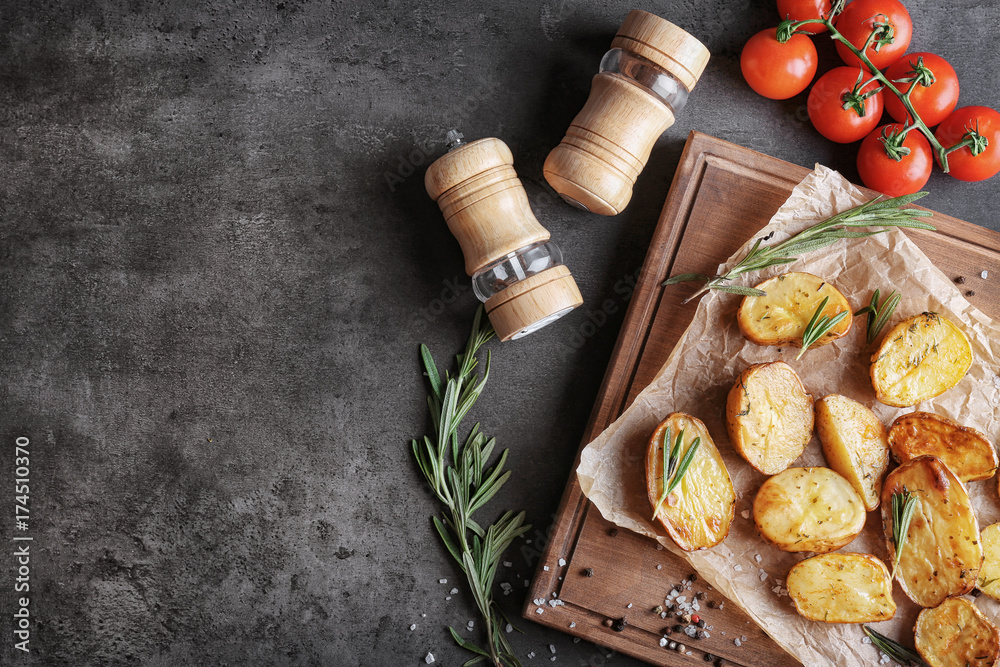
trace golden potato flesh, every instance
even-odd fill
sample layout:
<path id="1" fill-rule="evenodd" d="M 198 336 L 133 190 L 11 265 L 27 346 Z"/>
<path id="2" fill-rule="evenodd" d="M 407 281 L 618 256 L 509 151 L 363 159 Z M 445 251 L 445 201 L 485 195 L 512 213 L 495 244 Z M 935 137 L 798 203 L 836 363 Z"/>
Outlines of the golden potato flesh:
<path id="1" fill-rule="evenodd" d="M 920 612 L 914 629 L 916 650 L 930 667 L 992 667 L 1000 654 L 1000 634 L 995 626 L 978 610 L 974 604 L 963 598 L 949 598 L 933 609 L 925 609 Z"/>
<path id="2" fill-rule="evenodd" d="M 989 526 L 982 530 L 980 538 L 984 554 L 983 564 L 979 572 L 977 586 L 982 592 L 1000 601 L 1000 522 Z"/>
<path id="3" fill-rule="evenodd" d="M 783 362 L 752 365 L 742 373 L 728 395 L 726 410 L 727 416 L 727 429 L 734 448 L 753 467 L 764 474 L 773 475 L 784 470 L 801 455 L 812 436 L 814 421 L 813 398 L 804 388 L 799 378 L 792 368 Z"/>
<path id="4" fill-rule="evenodd" d="M 759 489 L 753 503 L 753 516 L 756 527 L 763 539 L 784 551 L 825 553 L 841 548 L 853 540 L 861 531 L 865 523 L 866 513 L 862 498 L 846 479 L 829 468 L 813 467 L 809 468 L 790 468 L 766 480 Z"/>
<path id="5" fill-rule="evenodd" d="M 656 516 L 676 544 L 685 551 L 689 551 L 711 547 L 722 541 L 727 535 L 734 516 L 736 497 L 728 471 L 705 425 L 699 419 L 683 413 L 672 413 L 658 426 L 648 445 L 646 460 L 646 476 L 648 497 L 654 510 L 663 492 L 663 449 L 665 435 L 669 427 L 671 449 L 682 429 L 684 433 L 678 459 L 682 460 L 685 453 L 696 438 L 700 438 L 700 444 L 679 484 L 659 507 Z"/>
<path id="6" fill-rule="evenodd" d="M 815 403 L 816 428 L 828 466 L 846 478 L 861 496 L 868 512 L 879 507 L 882 479 L 888 465 L 888 450 L 886 430 L 876 415 L 863 405 L 843 396 L 834 394 L 824 397 Z"/>
<path id="7" fill-rule="evenodd" d="M 934 457 L 925 456 L 903 464 L 889 474 L 883 487 L 881 512 L 890 561 L 894 561 L 892 494 L 909 492 L 916 500 L 916 507 L 906 534 L 896 574 L 903 590 L 911 600 L 924 607 L 935 607 L 948 597 L 966 594 L 974 588 L 983 559 L 983 552 L 977 520 L 965 487 L 943 462 Z"/>
<path id="8" fill-rule="evenodd" d="M 897 610 L 892 595 L 892 582 L 890 574 L 883 562 L 871 554 L 851 553 L 830 553 L 815 556 L 802 561 L 792 567 L 786 578 L 788 592 L 799 614 L 810 620 L 834 623 L 861 623 L 878 622 L 891 619 Z"/>
<path id="9" fill-rule="evenodd" d="M 766 296 L 745 296 L 737 313 L 738 326 L 746 337 L 757 344 L 774 346 L 785 345 L 800 347 L 806 327 L 825 297 L 830 298 L 822 314 L 831 318 L 841 312 L 847 312 L 846 317 L 810 347 L 822 346 L 847 334 L 851 327 L 853 318 L 850 305 L 845 296 L 827 281 L 812 274 L 794 272 L 780 275 L 758 284 L 756 288 L 766 292 Z"/>
<path id="10" fill-rule="evenodd" d="M 924 313 L 900 322 L 886 334 L 879 348 L 871 357 L 870 375 L 878 400 L 887 405 L 898 407 L 910 407 L 921 401 L 935 397 L 954 386 L 962 379 L 972 365 L 972 350 L 968 339 L 962 331 L 949 320 L 934 313 Z"/>
<path id="11" fill-rule="evenodd" d="M 889 446 L 896 461 L 903 462 L 925 455 L 935 456 L 940 459 L 964 482 L 991 478 L 997 470 L 998 461 L 996 452 L 986 436 L 975 429 L 963 426 L 946 417 L 926 412 L 915 412 L 901 416 L 894 421 L 889 431 Z"/>

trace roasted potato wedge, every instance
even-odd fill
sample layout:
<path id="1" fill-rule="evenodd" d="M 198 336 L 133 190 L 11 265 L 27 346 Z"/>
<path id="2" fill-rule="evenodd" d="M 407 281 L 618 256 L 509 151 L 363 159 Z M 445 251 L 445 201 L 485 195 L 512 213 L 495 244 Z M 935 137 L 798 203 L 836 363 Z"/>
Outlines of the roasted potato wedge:
<path id="1" fill-rule="evenodd" d="M 1000 655 L 1000 634 L 995 626 L 969 601 L 963 598 L 948 598 L 935 608 L 921 610 L 915 625 L 915 646 L 919 654 L 930 667 L 993 667 Z"/>
<path id="2" fill-rule="evenodd" d="M 766 296 L 745 296 L 737 313 L 738 327 L 748 339 L 760 345 L 801 347 L 804 331 L 823 299 L 830 297 L 822 315 L 832 317 L 846 310 L 847 316 L 810 348 L 822 346 L 847 334 L 851 327 L 853 318 L 850 305 L 845 296 L 832 285 L 823 279 L 809 273 L 793 272 L 780 275 L 758 284 L 756 288 L 767 292 Z"/>
<path id="3" fill-rule="evenodd" d="M 882 479 L 888 465 L 888 447 L 885 427 L 875 414 L 863 405 L 841 395 L 832 394 L 822 398 L 815 403 L 816 430 L 827 462 L 830 467 L 848 480 L 863 499 L 866 510 L 871 511 L 879 507 Z"/>
<path id="4" fill-rule="evenodd" d="M 923 313 L 900 322 L 886 334 L 879 348 L 871 357 L 870 376 L 878 400 L 887 405 L 897 407 L 910 407 L 922 401 L 938 396 L 958 383 L 970 368 L 973 358 L 971 346 L 965 334 L 951 321 L 935 313 Z"/>
<path id="5" fill-rule="evenodd" d="M 983 564 L 978 574 L 977 587 L 984 593 L 1000 601 L 1000 523 L 995 523 L 983 529 L 981 533 L 980 538 L 984 553 Z"/>
<path id="6" fill-rule="evenodd" d="M 882 490 L 882 522 L 885 533 L 890 562 L 894 561 L 892 497 L 895 493 L 911 493 L 917 501 L 905 538 L 901 556 L 895 574 L 907 596 L 922 607 L 935 607 L 947 598 L 968 593 L 974 588 L 983 559 L 983 552 L 977 520 L 968 494 L 962 482 L 939 458 L 925 456 L 902 464 L 888 475 Z"/>
<path id="7" fill-rule="evenodd" d="M 878 622 L 891 619 L 897 610 L 892 595 L 892 581 L 890 573 L 883 562 L 871 554 L 853 553 L 829 553 L 815 556 L 799 562 L 791 568 L 786 579 L 787 588 L 796 610 L 800 615 L 810 620 L 832 623 L 861 623 Z"/>
<path id="8" fill-rule="evenodd" d="M 646 459 L 646 476 L 648 497 L 655 515 L 677 545 L 685 551 L 708 548 L 720 543 L 727 535 L 734 516 L 736 497 L 729 473 L 705 425 L 699 419 L 683 413 L 672 413 L 657 427 L 649 442 Z M 679 434 L 684 432 L 678 459 L 682 459 L 695 440 L 700 439 L 699 445 L 679 484 L 658 507 L 657 504 L 663 493 L 663 450 L 665 437 L 669 431 L 671 449 Z"/>
<path id="9" fill-rule="evenodd" d="M 799 378 L 792 368 L 784 362 L 771 362 L 764 364 L 755 364 L 743 371 L 728 395 L 726 410 L 728 434 L 735 449 L 753 467 L 764 474 L 773 475 L 784 470 L 801 455 L 812 436 L 814 421 L 813 398 L 804 388 Z"/>
<path id="10" fill-rule="evenodd" d="M 829 468 L 812 467 L 808 468 L 790 468 L 766 480 L 756 494 L 753 505 L 753 519 L 762 538 L 783 551 L 825 553 L 841 548 L 853 540 L 863 528 L 867 512 L 861 497 L 848 480 Z"/>
<path id="11" fill-rule="evenodd" d="M 973 428 L 963 426 L 947 417 L 925 412 L 914 412 L 898 417 L 893 423 L 888 433 L 889 446 L 894 458 L 901 463 L 925 455 L 937 456 L 964 482 L 987 479 L 994 475 L 998 466 L 997 453 L 985 435 Z"/>

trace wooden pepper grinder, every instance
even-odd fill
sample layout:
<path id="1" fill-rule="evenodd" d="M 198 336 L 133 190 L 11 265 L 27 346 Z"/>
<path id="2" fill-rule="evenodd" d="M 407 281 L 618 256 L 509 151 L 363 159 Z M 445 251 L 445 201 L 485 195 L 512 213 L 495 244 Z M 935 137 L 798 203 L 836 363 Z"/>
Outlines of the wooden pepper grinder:
<path id="1" fill-rule="evenodd" d="M 550 152 L 544 165 L 544 175 L 549 184 L 569 203 L 580 208 L 605 215 L 617 215 L 628 205 L 635 181 L 645 165 L 656 139 L 674 122 L 708 62 L 710 53 L 701 42 L 673 24 L 647 12 L 632 9 L 620 27 L 593 80 L 590 96 L 558 146 Z"/>
<path id="2" fill-rule="evenodd" d="M 563 264 L 560 250 L 550 239 L 550 233 L 539 224 L 532 212 L 524 189 L 513 167 L 513 157 L 507 145 L 494 137 L 463 144 L 459 133 L 452 130 L 448 135 L 450 150 L 429 167 L 425 176 L 425 186 L 428 193 L 439 205 L 451 231 L 460 243 L 476 296 L 484 302 L 487 313 L 500 339 L 504 341 L 520 338 L 541 328 L 582 304 L 583 300 L 570 271 Z"/>

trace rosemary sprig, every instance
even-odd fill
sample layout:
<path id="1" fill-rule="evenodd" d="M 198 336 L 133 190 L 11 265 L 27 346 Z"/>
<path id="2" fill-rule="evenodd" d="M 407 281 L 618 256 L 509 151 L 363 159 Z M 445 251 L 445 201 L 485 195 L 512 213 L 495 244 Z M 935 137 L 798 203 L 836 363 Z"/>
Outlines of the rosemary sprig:
<path id="1" fill-rule="evenodd" d="M 918 653 L 885 636 L 864 624 L 863 630 L 877 649 L 905 667 L 928 667 Z"/>
<path id="2" fill-rule="evenodd" d="M 700 437 L 695 438 L 681 458 L 680 451 L 685 429 L 681 429 L 672 448 L 668 450 L 670 443 L 671 428 L 667 427 L 664 437 L 662 461 L 662 479 L 661 483 L 662 493 L 654 507 L 653 517 L 654 521 L 663 503 L 681 482 L 683 477 L 692 463 L 695 454 L 700 444 Z"/>
<path id="3" fill-rule="evenodd" d="M 805 353 L 807 349 L 818 341 L 838 324 L 847 316 L 849 311 L 842 311 L 831 317 L 822 314 L 829 301 L 828 295 L 823 300 L 818 307 L 806 327 L 803 333 L 801 350 L 796 357 L 797 361 Z"/>
<path id="4" fill-rule="evenodd" d="M 903 492 L 894 492 L 891 499 L 891 506 L 893 522 L 893 543 L 895 554 L 891 577 L 895 578 L 896 570 L 900 561 L 902 550 L 905 545 L 908 529 L 915 511 L 918 499 L 904 488 Z"/>
<path id="5" fill-rule="evenodd" d="M 502 555 L 514 540 L 531 528 L 524 523 L 525 513 L 505 512 L 496 522 L 484 529 L 473 519 L 473 514 L 492 498 L 508 479 L 511 473 L 502 471 L 509 451 L 504 450 L 491 468 L 486 466 L 495 446 L 495 439 L 486 437 L 476 424 L 460 446 L 458 432 L 461 421 L 481 394 L 489 374 L 491 358 L 488 352 L 482 380 L 474 373 L 479 349 L 495 335 L 480 306 L 476 314 L 464 353 L 457 355 L 458 372 L 453 376 L 446 372 L 442 380 L 427 346 L 420 345 L 420 355 L 431 389 L 427 399 L 434 430 L 433 435 L 412 441 L 412 450 L 418 466 L 437 497 L 447 507 L 443 518 L 432 516 L 433 524 L 444 545 L 466 575 L 474 599 L 483 619 L 487 637 L 486 650 L 466 640 L 449 627 L 449 631 L 459 646 L 476 654 L 464 665 L 472 665 L 486 660 L 496 667 L 522 667 L 501 629 L 507 620 L 492 596 L 494 578 Z"/>
<path id="6" fill-rule="evenodd" d="M 894 290 L 883 300 L 879 302 L 880 290 L 876 289 L 873 293 L 869 305 L 861 309 L 853 315 L 857 316 L 867 314 L 866 340 L 868 345 L 872 345 L 893 314 L 901 299 L 901 294 Z"/>
<path id="7" fill-rule="evenodd" d="M 934 227 L 915 218 L 930 216 L 930 211 L 900 208 L 928 194 L 926 191 L 883 200 L 881 196 L 851 209 L 837 214 L 800 232 L 788 239 L 772 246 L 762 245 L 768 237 L 758 238 L 747 254 L 731 269 L 724 275 L 709 276 L 693 273 L 682 274 L 667 279 L 662 285 L 669 285 L 688 281 L 703 280 L 706 284 L 685 301 L 689 301 L 710 290 L 714 290 L 749 295 L 762 295 L 762 291 L 743 286 L 726 284 L 742 274 L 792 262 L 800 255 L 832 244 L 841 239 L 866 237 L 882 233 L 893 227 L 905 227 L 936 231 Z M 867 231 L 850 231 L 854 228 L 874 227 L 879 229 Z"/>

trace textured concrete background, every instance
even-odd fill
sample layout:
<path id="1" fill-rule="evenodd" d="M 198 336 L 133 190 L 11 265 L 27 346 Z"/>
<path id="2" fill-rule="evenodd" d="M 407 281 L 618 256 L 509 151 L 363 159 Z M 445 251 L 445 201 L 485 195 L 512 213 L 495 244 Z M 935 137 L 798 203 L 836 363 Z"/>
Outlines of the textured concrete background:
<path id="1" fill-rule="evenodd" d="M 541 177 L 542 162 L 585 99 L 599 60 L 631 4 L 622 2 L 463 3 L 331 2 L 2 2 L 0 6 L 0 435 L 0 487 L 4 489 L 1 663 L 17 665 L 417 665 L 429 650 L 446 666 L 466 660 L 443 629 L 475 618 L 471 600 L 428 523 L 437 508 L 412 463 L 407 441 L 428 429 L 415 345 L 426 341 L 443 364 L 462 345 L 475 305 L 459 250 L 422 186 L 423 169 L 440 153 L 443 132 L 457 126 L 470 138 L 498 136 L 510 145 L 536 213 L 560 245 L 588 303 L 562 321 L 520 342 L 494 346 L 494 372 L 474 416 L 511 451 L 513 479 L 490 509 L 524 508 L 544 541 L 627 305 L 628 284 L 641 264 L 688 130 L 697 129 L 806 166 L 820 161 L 855 178 L 854 150 L 827 143 L 804 120 L 804 97 L 777 103 L 755 96 L 740 79 L 737 56 L 747 37 L 777 20 L 771 1 L 724 0 L 641 3 L 705 40 L 714 57 L 680 121 L 660 139 L 628 210 L 612 220 L 577 212 L 555 199 Z M 916 23 L 914 47 L 951 58 L 963 84 L 961 103 L 998 106 L 998 8 L 970 0 L 908 3 Z M 13 442 L 20 435 L 31 440 L 31 655 L 12 650 Z M 927 206 L 999 230 L 1000 180 L 964 185 L 936 172 Z M 520 656 L 534 650 L 546 662 L 551 642 L 561 664 L 636 664 L 528 622 L 513 640 Z M 532 576 L 531 550 L 513 554 L 513 581 Z M 586 337 L 607 298 L 615 305 L 595 334 Z M 503 607 L 515 617 L 525 594 L 518 586 Z"/>

